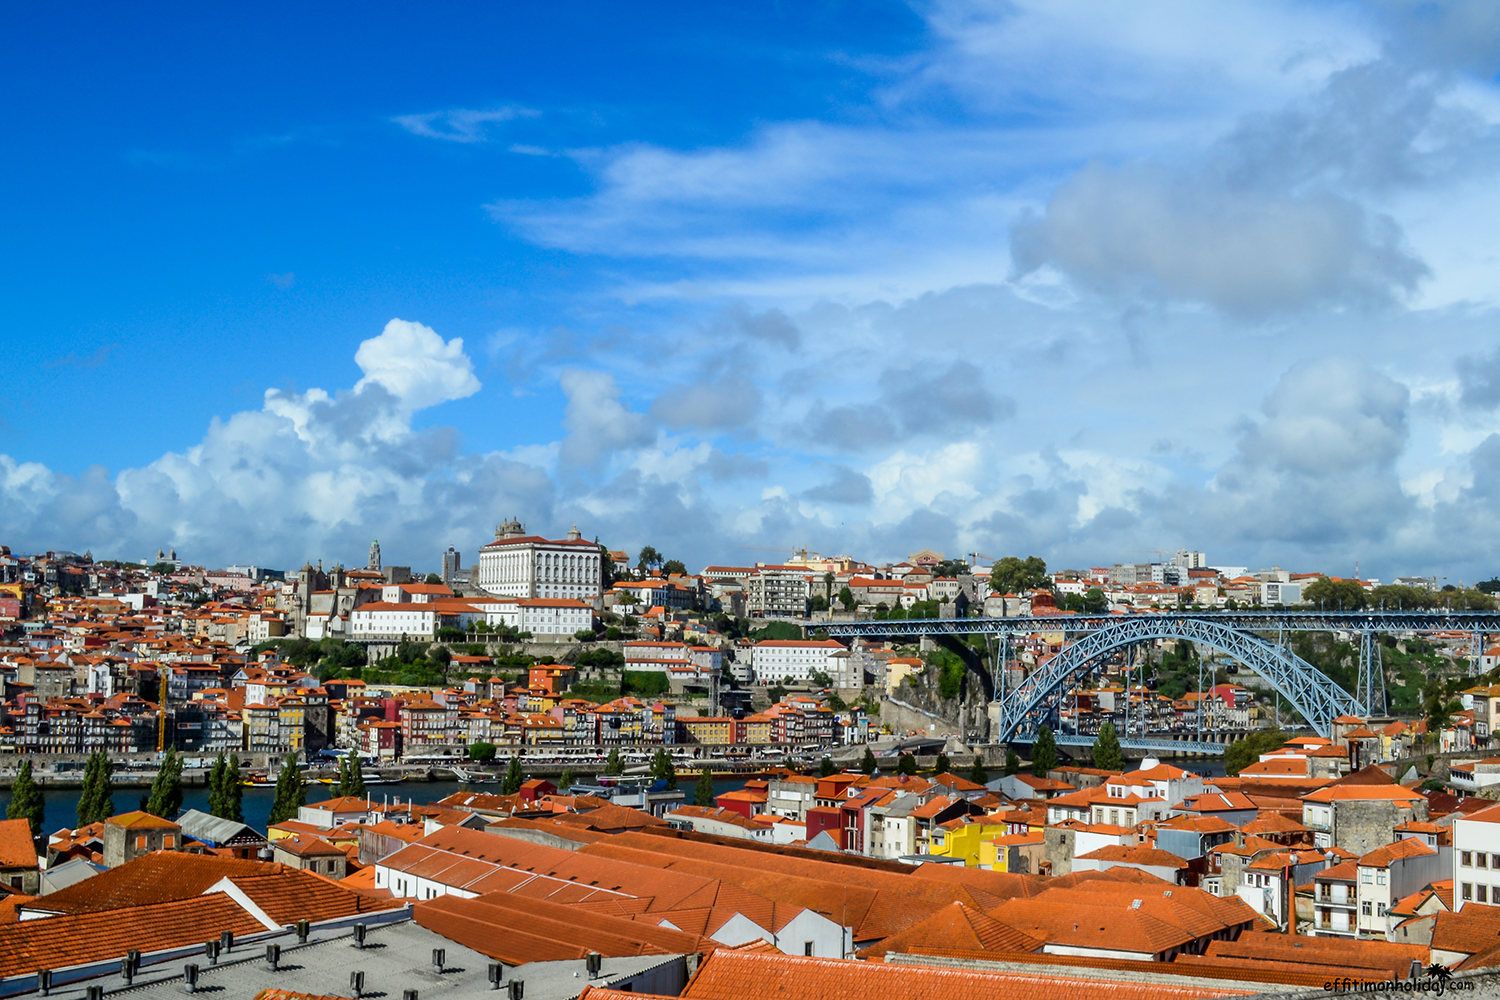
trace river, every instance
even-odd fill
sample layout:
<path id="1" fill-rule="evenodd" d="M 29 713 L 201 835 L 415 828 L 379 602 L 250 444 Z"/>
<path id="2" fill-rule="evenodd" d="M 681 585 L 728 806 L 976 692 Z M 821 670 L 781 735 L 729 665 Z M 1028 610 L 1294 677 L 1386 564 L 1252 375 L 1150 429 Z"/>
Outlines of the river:
<path id="1" fill-rule="evenodd" d="M 498 791 L 498 784 L 468 786 L 452 781 L 417 782 L 407 781 L 396 784 L 369 786 L 367 790 L 372 801 L 431 803 L 465 789 L 491 793 Z M 44 830 L 51 831 L 73 827 L 77 821 L 77 808 L 81 789 L 43 789 L 45 808 Z M 258 830 L 267 828 L 275 793 L 274 784 L 244 787 L 242 804 L 245 823 Z M 137 809 L 140 799 L 149 789 L 117 789 L 112 798 L 117 814 Z M 201 787 L 183 787 L 183 810 L 208 810 L 208 788 Z M 732 776 L 714 779 L 715 794 L 744 788 L 746 776 Z M 327 795 L 330 786 L 318 784 L 307 786 L 308 802 L 315 802 Z M 687 774 L 679 782 L 679 787 L 691 798 L 695 777 Z"/>

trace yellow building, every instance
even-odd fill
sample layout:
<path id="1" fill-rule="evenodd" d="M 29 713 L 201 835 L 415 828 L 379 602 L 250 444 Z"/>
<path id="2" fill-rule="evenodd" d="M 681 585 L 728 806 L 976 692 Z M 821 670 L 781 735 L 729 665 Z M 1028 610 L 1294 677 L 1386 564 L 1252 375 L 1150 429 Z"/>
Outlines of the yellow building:
<path id="1" fill-rule="evenodd" d="M 301 750 L 304 744 L 306 706 L 302 699 L 293 697 L 281 698 L 278 704 L 280 734 L 286 748 L 293 751 Z"/>
<path id="2" fill-rule="evenodd" d="M 729 717 L 695 717 L 680 720 L 684 728 L 688 742 L 703 745 L 726 746 L 733 743 L 734 720 Z"/>
<path id="3" fill-rule="evenodd" d="M 763 745 L 771 743 L 771 720 L 768 716 L 761 714 L 748 716 L 741 722 L 744 730 L 743 741 L 747 744 Z"/>
<path id="4" fill-rule="evenodd" d="M 1006 824 L 992 817 L 969 818 L 962 817 L 934 827 L 931 836 L 929 853 L 952 858 L 962 858 L 966 866 L 977 867 L 980 862 L 982 844 L 986 839 L 1005 835 L 1007 831 Z"/>
<path id="5" fill-rule="evenodd" d="M 1039 831 L 986 838 L 980 842 L 979 867 L 1001 872 L 1024 874 L 1037 874 L 1040 863 L 1045 853 L 1044 837 Z"/>

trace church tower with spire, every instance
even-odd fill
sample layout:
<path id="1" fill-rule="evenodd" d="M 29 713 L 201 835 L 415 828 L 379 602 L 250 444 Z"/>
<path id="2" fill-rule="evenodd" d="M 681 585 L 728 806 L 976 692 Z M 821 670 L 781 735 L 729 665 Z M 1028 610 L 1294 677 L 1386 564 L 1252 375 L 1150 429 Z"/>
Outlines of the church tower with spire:
<path id="1" fill-rule="evenodd" d="M 369 549 L 367 568 L 377 572 L 382 570 L 381 553 L 379 542 L 376 538 L 372 542 Z"/>

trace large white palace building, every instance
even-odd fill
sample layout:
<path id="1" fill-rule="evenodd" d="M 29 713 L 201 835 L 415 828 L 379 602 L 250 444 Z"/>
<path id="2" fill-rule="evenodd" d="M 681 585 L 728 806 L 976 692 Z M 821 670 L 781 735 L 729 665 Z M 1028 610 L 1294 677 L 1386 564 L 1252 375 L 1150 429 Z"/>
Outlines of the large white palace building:
<path id="1" fill-rule="evenodd" d="M 527 599 L 575 599 L 592 602 L 601 596 L 603 551 L 597 543 L 584 540 L 575 525 L 565 539 L 553 540 L 525 534 L 524 526 L 514 519 L 497 527 L 495 541 L 481 547 L 475 583 L 491 595 Z"/>

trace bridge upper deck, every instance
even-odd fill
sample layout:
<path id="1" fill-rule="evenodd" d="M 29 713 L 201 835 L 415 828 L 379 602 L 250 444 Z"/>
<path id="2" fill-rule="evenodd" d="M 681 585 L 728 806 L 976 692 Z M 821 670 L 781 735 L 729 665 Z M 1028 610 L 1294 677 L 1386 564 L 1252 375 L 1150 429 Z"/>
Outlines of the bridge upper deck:
<path id="1" fill-rule="evenodd" d="M 1449 632 L 1464 633 L 1500 631 L 1500 612 L 1472 611 L 1396 611 L 1380 610 L 1355 612 L 1303 610 L 1282 611 L 1148 612 L 1127 615 L 1111 614 L 1098 615 L 1076 614 L 1000 618 L 912 619 L 829 623 L 818 627 L 832 637 L 872 635 L 994 634 L 1048 631 L 1089 632 L 1118 623 L 1153 617 L 1178 621 L 1203 620 L 1248 631 Z"/>

